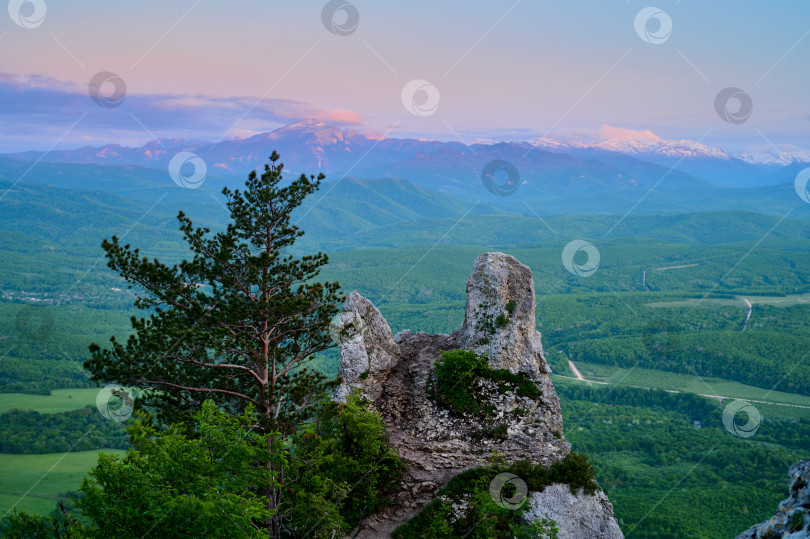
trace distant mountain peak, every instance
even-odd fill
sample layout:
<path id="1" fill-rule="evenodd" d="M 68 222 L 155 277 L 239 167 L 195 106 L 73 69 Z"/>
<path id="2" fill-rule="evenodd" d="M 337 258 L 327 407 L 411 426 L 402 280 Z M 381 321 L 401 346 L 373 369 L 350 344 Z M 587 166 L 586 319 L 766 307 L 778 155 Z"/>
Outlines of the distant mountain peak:
<path id="1" fill-rule="evenodd" d="M 541 137 L 530 141 L 532 145 L 554 150 L 579 149 L 593 149 L 631 155 L 647 155 L 668 158 L 683 158 L 692 159 L 709 158 L 727 160 L 732 157 L 720 148 L 705 145 L 690 139 L 670 140 L 659 137 L 649 130 L 639 131 L 612 126 L 605 124 L 599 130 L 577 139 L 561 140 Z"/>
<path id="2" fill-rule="evenodd" d="M 810 152 L 802 150 L 797 150 L 793 151 L 772 151 L 750 152 L 739 155 L 739 158 L 748 163 L 755 164 L 759 164 L 785 166 L 795 163 L 805 163 L 810 162 Z"/>
<path id="3" fill-rule="evenodd" d="M 268 133 L 260 134 L 250 138 L 254 140 L 267 140 L 275 142 L 283 140 L 303 143 L 309 146 L 323 147 L 338 144 L 345 144 L 351 139 L 365 136 L 355 130 L 338 127 L 323 120 L 312 119 L 283 126 Z"/>

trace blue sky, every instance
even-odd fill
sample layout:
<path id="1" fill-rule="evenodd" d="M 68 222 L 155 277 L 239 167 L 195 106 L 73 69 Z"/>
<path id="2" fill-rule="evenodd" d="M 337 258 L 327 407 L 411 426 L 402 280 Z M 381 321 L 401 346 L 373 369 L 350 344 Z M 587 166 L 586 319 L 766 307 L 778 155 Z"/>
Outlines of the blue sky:
<path id="1" fill-rule="evenodd" d="M 116 2 L 98 0 L 40 1 L 47 7 L 40 25 L 24 29 L 0 11 L 0 123 L 0 150 L 63 148 L 110 143 L 143 144 L 155 136 L 211 139 L 251 135 L 309 116 L 393 136 L 418 136 L 452 139 L 551 137 L 604 125 L 652 132 L 666 138 L 688 138 L 734 150 L 775 146 L 780 149 L 810 148 L 810 61 L 810 4 L 804 2 L 665 1 L 652 4 L 629 1 L 429 1 L 391 2 L 352 0 L 360 19 L 355 31 L 343 37 L 330 33 L 321 22 L 325 0 L 215 2 L 211 0 Z M 126 83 L 126 98 L 118 108 L 100 108 L 87 95 L 88 81 L 99 71 L 111 71 Z M 715 95 L 729 85 L 744 90 L 754 103 L 750 118 L 740 124 L 725 123 L 714 110 Z M 416 117 L 403 107 L 401 89 L 414 78 L 433 84 L 441 97 L 434 114 Z M 673 29 L 663 44 L 646 43 L 636 32 L 633 22 L 641 9 L 652 5 L 669 15 Z M 23 2 L 24 15 L 31 15 L 34 5 Z"/>

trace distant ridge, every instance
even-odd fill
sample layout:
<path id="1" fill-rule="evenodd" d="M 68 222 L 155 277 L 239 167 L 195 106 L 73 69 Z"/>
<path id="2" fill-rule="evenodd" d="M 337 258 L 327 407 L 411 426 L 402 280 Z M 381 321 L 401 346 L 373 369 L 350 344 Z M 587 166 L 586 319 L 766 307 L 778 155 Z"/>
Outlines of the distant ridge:
<path id="1" fill-rule="evenodd" d="M 774 185 L 792 180 L 783 173 L 784 167 L 801 161 L 802 155 L 765 159 L 766 164 L 758 163 L 752 156 L 736 157 L 720 149 L 689 140 L 672 141 L 660 138 L 648 131 L 641 132 L 605 127 L 605 135 L 592 141 L 562 140 L 543 138 L 525 142 L 490 142 L 467 145 L 457 142 L 384 137 L 341 128 L 316 119 L 291 124 L 267 133 L 215 143 L 210 141 L 167 139 L 150 142 L 140 147 L 125 147 L 115 144 L 43 153 L 30 151 L 2 155 L 16 160 L 105 165 L 135 165 L 152 168 L 165 168 L 173 156 L 180 151 L 194 152 L 205 160 L 211 174 L 242 177 L 249 170 L 263 166 L 271 150 L 279 151 L 289 172 L 297 174 L 322 171 L 332 176 L 379 177 L 391 176 L 405 178 L 419 185 L 449 192 L 479 184 L 481 172 L 488 162 L 496 159 L 508 161 L 520 170 L 523 181 L 540 188 L 552 183 L 555 189 L 576 191 L 583 182 L 590 189 L 608 188 L 621 190 L 653 185 L 676 164 L 666 183 L 692 188 L 696 182 L 747 187 Z"/>

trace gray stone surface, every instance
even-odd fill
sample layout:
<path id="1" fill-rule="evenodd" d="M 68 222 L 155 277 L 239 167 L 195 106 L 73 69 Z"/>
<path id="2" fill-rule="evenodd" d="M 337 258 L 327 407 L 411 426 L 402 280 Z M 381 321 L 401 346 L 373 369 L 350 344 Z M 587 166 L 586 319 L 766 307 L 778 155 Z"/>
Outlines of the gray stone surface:
<path id="1" fill-rule="evenodd" d="M 378 398 L 382 390 L 381 385 L 386 373 L 396 366 L 401 357 L 399 347 L 394 341 L 390 327 L 385 319 L 373 303 L 353 290 L 344 305 L 344 310 L 333 323 L 333 338 L 339 342 L 340 358 L 339 374 L 345 382 L 338 388 L 336 396 L 340 400 L 345 400 L 346 395 L 354 388 L 361 388 L 367 398 L 373 401 Z"/>
<path id="2" fill-rule="evenodd" d="M 623 539 L 623 535 L 614 516 L 612 506 L 604 492 L 598 491 L 595 495 L 590 496 L 581 491 L 573 495 L 568 485 L 562 484 L 554 484 L 539 492 L 529 493 L 528 506 L 524 513 L 524 519 L 528 522 L 546 519 L 555 521 L 559 530 L 559 539 Z"/>
<path id="3" fill-rule="evenodd" d="M 756 525 L 739 535 L 737 539 L 801 539 L 810 538 L 810 457 L 791 465 L 789 469 L 789 497 L 781 502 L 774 517 L 762 523 Z"/>
<path id="4" fill-rule="evenodd" d="M 543 352 L 540 333 L 536 330 L 535 317 L 536 304 L 534 286 L 530 268 L 509 255 L 497 252 L 479 254 L 467 283 L 467 298 L 464 323 L 458 334 L 460 347 L 489 355 L 491 369 L 505 368 L 513 372 L 523 372 L 534 378 L 548 371 L 542 356 Z M 499 317 L 504 323 L 498 323 Z"/>

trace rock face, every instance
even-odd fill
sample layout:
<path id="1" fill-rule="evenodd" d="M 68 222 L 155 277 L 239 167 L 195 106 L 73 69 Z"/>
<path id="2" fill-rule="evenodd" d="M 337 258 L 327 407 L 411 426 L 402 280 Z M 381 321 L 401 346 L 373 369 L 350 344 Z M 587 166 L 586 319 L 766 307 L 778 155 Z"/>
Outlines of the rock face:
<path id="1" fill-rule="evenodd" d="M 593 496 L 588 496 L 581 492 L 572 494 L 568 485 L 556 484 L 546 488 L 541 492 L 531 493 L 528 500 L 530 506 L 523 515 L 527 522 L 546 519 L 555 521 L 559 530 L 559 538 L 593 538 L 620 539 L 624 537 L 614 516 L 612 506 L 604 492 L 599 491 Z"/>
<path id="2" fill-rule="evenodd" d="M 354 291 L 349 296 L 344 306 L 344 311 L 332 325 L 333 335 L 340 344 L 340 373 L 345 383 L 337 389 L 337 398 L 343 401 L 352 387 L 362 386 L 367 397 L 374 402 L 382 392 L 381 382 L 385 379 L 385 374 L 396 366 L 401 357 L 400 348 L 394 340 L 388 323 L 379 311 L 371 302 Z"/>
<path id="3" fill-rule="evenodd" d="M 737 539 L 797 539 L 810 538 L 810 457 L 792 465 L 789 469 L 790 484 L 789 497 L 779 504 L 776 515 L 769 520 L 756 525 L 739 535 Z"/>
<path id="4" fill-rule="evenodd" d="M 571 449 L 563 434 L 559 400 L 549 377 L 535 320 L 536 304 L 531 269 L 505 253 L 484 253 L 477 258 L 467 285 L 467 300 L 464 323 L 460 329 L 450 334 L 432 334 L 404 331 L 393 336 L 388 324 L 374 305 L 356 292 L 351 293 L 335 327 L 340 347 L 340 374 L 345 381 L 336 393 L 336 399 L 343 400 L 351 391 L 359 390 L 381 415 L 386 424 L 391 444 L 408 463 L 401 489 L 385 512 L 368 517 L 358 537 L 385 537 L 425 506 L 452 477 L 465 470 L 485 464 L 495 449 L 509 462 L 526 460 L 546 466 L 564 458 Z M 450 413 L 429 396 L 434 374 L 434 363 L 442 352 L 461 348 L 488 355 L 489 368 L 526 374 L 542 392 L 541 397 L 531 398 L 500 392 L 494 382 L 478 379 L 476 390 L 494 412 L 485 420 Z M 599 508 L 591 530 L 610 529 L 600 522 L 613 512 L 610 504 L 604 505 L 598 498 L 573 496 L 569 494 L 570 502 L 586 509 Z M 579 539 L 589 537 L 622 537 L 608 533 L 594 535 L 570 535 Z"/>
<path id="5" fill-rule="evenodd" d="M 530 268 L 508 255 L 501 253 L 484 253 L 477 258 L 467 283 L 467 298 L 464 323 L 457 333 L 460 348 L 489 355 L 491 369 L 503 368 L 515 372 L 523 372 L 535 379 L 548 372 L 542 353 L 541 338 L 535 327 L 535 311 L 536 307 L 534 285 Z"/>

